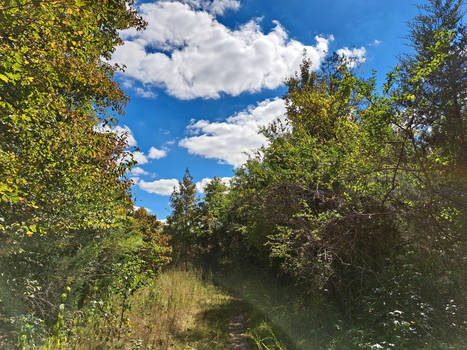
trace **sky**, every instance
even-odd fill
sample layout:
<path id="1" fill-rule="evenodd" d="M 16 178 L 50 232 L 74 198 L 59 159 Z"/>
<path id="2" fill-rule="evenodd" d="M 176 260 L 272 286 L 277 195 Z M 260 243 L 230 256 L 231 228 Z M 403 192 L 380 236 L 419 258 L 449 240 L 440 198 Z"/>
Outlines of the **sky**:
<path id="1" fill-rule="evenodd" d="M 203 188 L 215 175 L 227 181 L 254 150 L 264 144 L 265 140 L 257 131 L 275 119 L 283 117 L 285 109 L 282 97 L 286 91 L 283 82 L 297 71 L 305 50 L 314 70 L 318 70 L 324 59 L 334 52 L 354 59 L 361 74 L 368 74 L 375 69 L 381 82 L 387 73 L 397 64 L 398 56 L 409 51 L 405 37 L 408 30 L 407 22 L 417 14 L 416 1 L 398 0 L 203 0 L 137 1 L 137 8 L 148 24 L 144 31 L 127 30 L 120 33 L 125 42 L 113 54 L 112 61 L 126 66 L 125 72 L 117 74 L 116 78 L 130 99 L 125 114 L 112 131 L 126 134 L 131 151 L 138 162 L 130 175 L 134 182 L 135 206 L 144 207 L 161 219 L 170 214 L 169 197 L 187 167 L 197 184 L 198 193 L 202 195 Z"/>

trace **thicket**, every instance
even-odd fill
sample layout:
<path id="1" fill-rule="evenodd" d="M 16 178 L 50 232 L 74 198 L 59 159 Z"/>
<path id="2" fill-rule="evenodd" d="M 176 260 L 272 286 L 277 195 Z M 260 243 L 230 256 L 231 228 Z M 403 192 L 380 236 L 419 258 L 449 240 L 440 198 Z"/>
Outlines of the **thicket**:
<path id="1" fill-rule="evenodd" d="M 49 338 L 49 346 L 59 344 L 67 317 L 78 320 L 86 305 L 96 305 L 101 309 L 112 307 L 121 309 L 121 316 L 115 329 L 119 330 L 124 322 L 124 312 L 128 307 L 128 297 L 153 274 L 167 263 L 170 249 L 160 231 L 160 223 L 152 216 L 141 210 L 134 213 L 130 182 L 126 174 L 133 164 L 125 137 L 99 132 L 103 126 L 115 124 L 118 116 L 122 115 L 127 98 L 112 77 L 119 68 L 108 63 L 114 48 L 122 43 L 117 31 L 131 27 L 142 29 L 145 24 L 135 11 L 133 1 L 119 0 L 5 0 L 0 2 L 0 306 L 0 348 L 37 348 Z M 118 295 L 113 305 L 109 295 Z"/>
<path id="2" fill-rule="evenodd" d="M 269 142 L 237 170 L 228 187 L 217 177 L 208 185 L 202 198 L 197 198 L 193 180 L 188 171 L 171 197 L 173 211 L 164 227 L 143 209 L 134 211 L 127 174 L 133 163 L 124 137 L 98 131 L 122 115 L 127 98 L 112 77 L 120 67 L 107 63 L 116 45 L 122 43 L 117 31 L 133 27 L 141 30 L 145 25 L 128 0 L 5 0 L 0 3 L 0 265 L 0 347 L 34 347 L 57 348 L 81 335 L 91 337 L 89 344 L 109 345 L 130 329 L 127 317 L 135 294 L 170 261 L 172 248 L 176 262 L 194 262 L 209 267 L 256 267 L 275 275 L 299 297 L 299 307 L 323 301 L 323 310 L 338 310 L 350 348 L 449 348 L 466 346 L 466 219 L 467 194 L 466 99 L 466 33 L 462 0 L 429 0 L 411 24 L 408 37 L 413 49 L 378 87 L 376 75 L 361 77 L 351 68 L 354 64 L 334 55 L 318 72 L 310 72 L 310 63 L 305 58 L 299 72 L 287 81 L 286 116 L 262 130 Z M 266 327 L 253 337 L 258 340 Z"/>
<path id="3" fill-rule="evenodd" d="M 196 198 L 192 179 L 188 171 L 172 196 L 173 214 L 168 218 L 166 232 L 172 236 L 178 256 L 190 257 L 207 265 L 260 266 L 276 273 L 310 299 L 323 297 L 337 307 L 346 323 L 354 330 L 355 347 L 380 346 L 386 348 L 445 348 L 466 337 L 466 261 L 467 151 L 465 136 L 467 127 L 466 94 L 466 29 L 463 23 L 463 0 L 430 0 L 410 24 L 409 42 L 413 49 L 386 78 L 382 87 L 378 87 L 375 72 L 369 77 L 359 77 L 351 62 L 336 56 L 329 58 L 318 73 L 310 70 L 311 63 L 305 58 L 299 72 L 287 81 L 288 92 L 284 96 L 287 109 L 284 120 L 278 120 L 263 130 L 269 142 L 238 169 L 228 188 L 217 177 L 206 187 L 204 197 Z"/>

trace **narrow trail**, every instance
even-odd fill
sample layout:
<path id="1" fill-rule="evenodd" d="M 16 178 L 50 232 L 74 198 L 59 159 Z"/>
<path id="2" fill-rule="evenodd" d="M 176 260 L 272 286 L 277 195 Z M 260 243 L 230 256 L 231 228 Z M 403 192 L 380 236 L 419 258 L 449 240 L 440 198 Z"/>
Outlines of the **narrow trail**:
<path id="1" fill-rule="evenodd" d="M 250 350 L 251 348 L 249 344 L 247 336 L 245 334 L 247 330 L 246 327 L 246 320 L 241 299 L 235 297 L 234 301 L 235 305 L 235 313 L 232 318 L 229 327 L 230 349 L 235 350 Z"/>

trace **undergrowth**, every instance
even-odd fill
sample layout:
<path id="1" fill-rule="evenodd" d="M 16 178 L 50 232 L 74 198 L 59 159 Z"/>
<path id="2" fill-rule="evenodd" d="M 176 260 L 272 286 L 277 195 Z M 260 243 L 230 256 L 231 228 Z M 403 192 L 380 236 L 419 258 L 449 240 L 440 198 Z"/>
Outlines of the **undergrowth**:
<path id="1" fill-rule="evenodd" d="M 322 349 L 330 350 L 377 349 L 383 350 L 398 349 L 428 350 L 441 349 L 463 349 L 467 348 L 465 341 L 458 337 L 446 338 L 444 343 L 427 337 L 425 345 L 420 346 L 399 346 L 396 341 L 400 344 L 404 339 L 399 335 L 401 324 L 397 322 L 383 332 L 378 332 L 374 323 L 370 323 L 370 315 L 367 323 L 355 322 L 345 318 L 336 308 L 328 302 L 322 294 L 307 292 L 297 287 L 281 281 L 260 271 L 251 268 L 243 271 L 233 271 L 215 274 L 216 281 L 242 299 L 249 307 L 248 335 L 254 342 L 258 350 L 299 350 Z"/>
<path id="2" fill-rule="evenodd" d="M 233 298 L 213 284 L 208 278 L 204 278 L 199 270 L 193 269 L 173 268 L 163 272 L 160 276 L 131 296 L 129 310 L 125 312 L 123 326 L 119 329 L 119 309 L 113 306 L 119 303 L 117 296 L 106 302 L 93 302 L 84 311 L 74 315 L 68 315 L 68 319 L 59 341 L 55 341 L 42 349 L 122 349 L 183 350 L 187 349 L 206 350 L 229 349 L 228 325 L 233 311 Z"/>

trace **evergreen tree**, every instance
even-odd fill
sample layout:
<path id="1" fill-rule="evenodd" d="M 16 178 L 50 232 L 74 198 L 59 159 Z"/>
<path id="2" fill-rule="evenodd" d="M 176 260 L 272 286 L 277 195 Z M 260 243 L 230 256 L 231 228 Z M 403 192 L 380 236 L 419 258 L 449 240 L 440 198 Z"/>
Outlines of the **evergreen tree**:
<path id="1" fill-rule="evenodd" d="M 200 253 L 208 257 L 211 263 L 220 261 L 221 257 L 228 255 L 229 248 L 228 229 L 226 226 L 227 222 L 227 214 L 228 200 L 227 195 L 228 187 L 219 177 L 215 177 L 204 187 L 204 199 L 200 204 L 200 228 L 202 235 L 199 240 L 200 246 Z"/>
<path id="2" fill-rule="evenodd" d="M 405 119 L 405 127 L 414 129 L 419 133 L 417 141 L 424 141 L 423 145 L 424 149 L 439 148 L 443 156 L 451 159 L 459 172 L 467 171 L 467 145 L 465 137 L 467 130 L 467 113 L 465 104 L 467 97 L 467 29 L 463 22 L 464 14 L 464 0 L 429 0 L 428 4 L 419 6 L 420 14 L 409 23 L 410 31 L 408 36 L 409 44 L 414 52 L 401 58 L 401 82 L 400 91 L 410 92 L 409 98 L 403 99 L 403 105 L 410 110 Z"/>
<path id="3" fill-rule="evenodd" d="M 174 247 L 174 252 L 175 258 L 185 260 L 192 255 L 192 244 L 194 243 L 199 232 L 198 219 L 199 211 L 197 203 L 196 186 L 187 167 L 185 174 L 179 183 L 178 188 L 175 188 L 170 198 L 170 204 L 173 210 L 167 220 L 166 233 L 171 236 L 171 241 Z"/>

